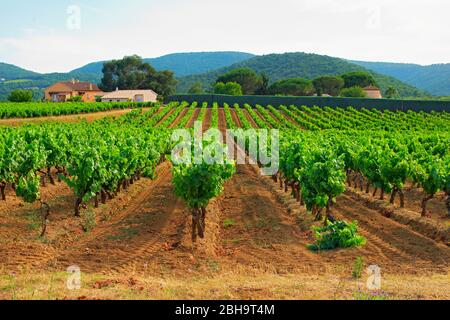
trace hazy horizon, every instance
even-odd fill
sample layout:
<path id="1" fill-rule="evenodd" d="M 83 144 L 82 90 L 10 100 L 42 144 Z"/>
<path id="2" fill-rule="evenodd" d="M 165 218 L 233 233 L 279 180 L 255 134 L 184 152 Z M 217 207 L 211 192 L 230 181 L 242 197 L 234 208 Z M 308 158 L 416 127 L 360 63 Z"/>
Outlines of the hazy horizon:
<path id="1" fill-rule="evenodd" d="M 281 0 L 276 3 L 266 0 L 257 0 L 219 2 L 208 0 L 172 0 L 160 1 L 130 0 L 126 4 L 118 0 L 71 1 L 63 0 L 57 2 L 46 0 L 38 2 L 30 0 L 19 0 L 15 2 L 2 3 L 0 15 L 0 62 L 16 65 L 22 68 L 42 73 L 57 72 L 67 72 L 93 62 L 122 58 L 126 55 L 137 54 L 145 58 L 157 57 L 173 53 L 231 51 L 248 52 L 256 55 L 291 52 L 304 52 L 362 61 L 405 63 L 424 65 L 449 63 L 450 41 L 450 21 L 446 17 L 450 4 L 443 0 L 430 0 L 425 4 L 420 0 L 396 1 L 380 0 L 376 2 L 363 0 Z"/>

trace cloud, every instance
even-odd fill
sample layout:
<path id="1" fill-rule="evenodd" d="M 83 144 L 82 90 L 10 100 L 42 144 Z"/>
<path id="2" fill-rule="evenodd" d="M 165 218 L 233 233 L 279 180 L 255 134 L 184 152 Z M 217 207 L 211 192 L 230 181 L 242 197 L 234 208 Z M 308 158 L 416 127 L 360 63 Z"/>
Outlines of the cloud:
<path id="1" fill-rule="evenodd" d="M 266 0 L 230 0 L 226 1 L 198 0 L 168 0 L 164 2 L 134 1 L 116 7 L 98 2 L 80 3 L 82 22 L 80 30 L 67 30 L 62 19 L 60 28 L 40 26 L 25 26 L 13 36 L 0 38 L 0 60 L 41 72 L 68 71 L 93 61 L 117 58 L 131 54 L 153 57 L 172 52 L 231 50 L 245 51 L 258 54 L 297 51 L 311 52 L 352 59 L 403 62 L 427 63 L 447 62 L 450 49 L 450 23 L 446 16 L 450 8 L 450 3 L 443 0 L 428 0 L 426 4 L 418 0 L 402 1 L 380 0 L 376 2 L 363 0 L 279 0 L 275 2 Z"/>

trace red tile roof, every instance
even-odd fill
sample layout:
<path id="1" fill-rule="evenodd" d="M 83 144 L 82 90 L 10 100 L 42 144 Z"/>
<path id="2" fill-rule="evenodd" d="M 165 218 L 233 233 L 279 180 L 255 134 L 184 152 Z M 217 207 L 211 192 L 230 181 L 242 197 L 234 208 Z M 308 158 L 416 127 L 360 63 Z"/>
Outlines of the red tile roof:
<path id="1" fill-rule="evenodd" d="M 77 82 L 69 81 L 67 82 L 60 82 L 63 84 L 67 86 L 73 90 L 74 91 L 101 91 L 98 87 L 98 86 L 89 82 Z"/>
<path id="2" fill-rule="evenodd" d="M 373 86 L 368 86 L 362 89 L 365 90 L 369 90 L 380 91 L 380 88 Z"/>

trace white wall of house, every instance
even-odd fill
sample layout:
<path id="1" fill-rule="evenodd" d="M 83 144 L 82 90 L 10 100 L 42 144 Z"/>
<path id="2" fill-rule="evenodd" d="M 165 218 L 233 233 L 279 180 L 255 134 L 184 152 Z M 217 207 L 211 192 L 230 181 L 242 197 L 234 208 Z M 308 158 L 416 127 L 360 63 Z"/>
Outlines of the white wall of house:
<path id="1" fill-rule="evenodd" d="M 122 91 L 116 91 L 109 93 L 105 94 L 102 98 L 102 102 L 126 102 L 130 101 L 135 102 L 156 102 L 158 95 L 151 90 L 124 90 Z"/>

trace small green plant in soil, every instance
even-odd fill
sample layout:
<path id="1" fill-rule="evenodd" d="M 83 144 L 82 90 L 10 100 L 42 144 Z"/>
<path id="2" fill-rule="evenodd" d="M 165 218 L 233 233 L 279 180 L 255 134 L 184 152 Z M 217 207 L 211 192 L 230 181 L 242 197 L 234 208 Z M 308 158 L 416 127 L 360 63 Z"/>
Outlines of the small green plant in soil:
<path id="1" fill-rule="evenodd" d="M 354 262 L 353 270 L 352 273 L 352 277 L 356 279 L 360 279 L 361 278 L 363 269 L 364 261 L 362 257 L 357 257 Z"/>
<path id="2" fill-rule="evenodd" d="M 91 209 L 90 210 L 86 210 L 82 215 L 82 225 L 83 229 L 85 232 L 89 232 L 95 228 L 96 224 L 95 218 L 96 218 L 95 212 Z"/>
<path id="3" fill-rule="evenodd" d="M 231 219 L 225 219 L 223 223 L 224 228 L 230 228 L 234 226 L 235 225 L 235 221 Z"/>
<path id="4" fill-rule="evenodd" d="M 28 224 L 27 228 L 30 230 L 36 230 L 40 228 L 42 222 L 41 221 L 39 217 L 38 212 L 33 210 L 26 216 L 27 221 L 28 219 Z"/>
<path id="5" fill-rule="evenodd" d="M 308 249 L 313 251 L 330 250 L 338 248 L 346 248 L 362 246 L 366 244 L 366 239 L 358 234 L 357 230 L 358 226 L 357 220 L 352 223 L 344 221 L 337 221 L 333 223 L 328 222 L 326 227 L 313 227 L 314 235 L 315 233 L 316 243 L 308 245 Z"/>
<path id="6" fill-rule="evenodd" d="M 354 292 L 353 296 L 354 300 L 369 301 L 380 301 L 389 300 L 389 297 L 387 293 L 383 291 L 376 291 L 366 292 L 360 289 L 356 292 Z"/>

